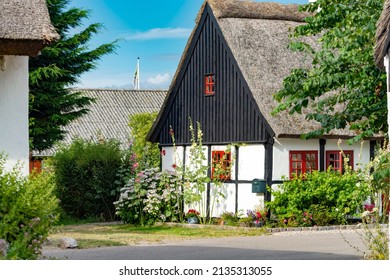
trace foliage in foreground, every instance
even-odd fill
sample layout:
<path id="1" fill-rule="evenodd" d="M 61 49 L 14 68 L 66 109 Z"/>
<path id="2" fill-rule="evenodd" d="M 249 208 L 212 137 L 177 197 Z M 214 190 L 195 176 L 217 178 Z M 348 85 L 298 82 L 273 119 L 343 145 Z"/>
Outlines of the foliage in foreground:
<path id="1" fill-rule="evenodd" d="M 360 174 L 348 171 L 343 174 L 331 171 L 325 172 L 319 172 L 315 172 L 286 181 L 280 186 L 280 190 L 272 191 L 274 200 L 267 203 L 267 206 L 276 217 L 281 225 L 294 226 L 328 225 L 331 224 L 342 224 L 346 222 L 346 215 L 353 214 L 362 207 L 362 202 L 366 199 L 369 194 L 368 184 L 361 182 Z"/>
<path id="2" fill-rule="evenodd" d="M 275 113 L 286 110 L 291 114 L 302 114 L 304 108 L 308 107 L 307 119 L 318 121 L 321 125 L 320 129 L 307 134 L 306 137 L 319 136 L 333 129 L 339 129 L 348 127 L 359 134 L 355 140 L 371 136 L 375 133 L 388 131 L 387 122 L 383 116 L 387 115 L 386 88 L 386 73 L 379 70 L 374 64 L 373 53 L 375 41 L 376 24 L 383 8 L 383 0 L 337 0 L 317 0 L 316 2 L 301 6 L 302 11 L 312 12 L 312 16 L 306 17 L 306 24 L 296 27 L 293 35 L 296 40 L 289 46 L 294 50 L 301 52 L 310 59 L 312 67 L 298 69 L 294 69 L 289 76 L 284 79 L 283 87 L 275 96 L 280 105 L 275 109 Z M 300 41 L 308 36 L 319 36 L 318 46 L 314 47 Z M 338 94 L 329 94 L 336 91 Z"/>
<path id="3" fill-rule="evenodd" d="M 70 146 L 61 146 L 51 161 L 54 169 L 58 196 L 61 200 L 60 205 L 67 215 L 80 219 L 95 217 L 105 220 L 114 220 L 115 216 L 115 208 L 113 204 L 117 199 L 119 194 L 118 186 L 116 182 L 118 179 L 117 173 L 122 165 L 123 153 L 120 149 L 119 143 L 114 140 L 109 140 L 96 143 L 80 139 L 75 139 Z"/>
<path id="4" fill-rule="evenodd" d="M 54 194 L 55 185 L 52 174 L 44 172 L 40 174 L 33 174 L 28 178 L 20 175 L 20 168 L 16 167 L 10 171 L 4 171 L 4 159 L 0 154 L 0 221 L 0 259 L 37 259 L 41 254 L 41 249 L 49 234 L 50 230 L 58 215 L 58 200 Z"/>

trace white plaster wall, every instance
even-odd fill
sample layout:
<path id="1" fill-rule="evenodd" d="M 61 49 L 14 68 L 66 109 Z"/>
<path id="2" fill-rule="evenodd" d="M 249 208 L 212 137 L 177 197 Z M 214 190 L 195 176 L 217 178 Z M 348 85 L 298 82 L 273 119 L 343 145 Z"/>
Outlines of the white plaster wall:
<path id="1" fill-rule="evenodd" d="M 314 150 L 318 151 L 318 160 L 320 147 L 318 139 L 300 140 L 302 139 L 282 139 L 275 139 L 275 143 L 273 149 L 274 158 L 273 161 L 273 180 L 281 180 L 283 176 L 289 177 L 289 151 L 296 150 L 308 151 L 309 150 Z M 369 141 L 365 141 L 358 143 L 350 145 L 347 142 L 347 140 L 343 140 L 340 142 L 336 139 L 326 139 L 325 153 L 330 150 L 350 150 L 354 150 L 354 169 L 362 168 L 366 164 L 369 162 L 370 155 L 369 146 Z"/>
<path id="2" fill-rule="evenodd" d="M 273 180 L 281 180 L 283 176 L 289 177 L 289 150 L 319 150 L 319 140 L 317 139 L 304 140 L 298 139 L 276 139 L 273 148 Z"/>
<path id="3" fill-rule="evenodd" d="M 175 147 L 162 147 L 161 152 L 162 150 L 163 155 L 162 156 L 162 170 L 167 170 L 172 171 L 174 170 L 173 165 L 175 164 L 180 166 L 183 162 L 183 158 L 184 148 L 180 146 L 180 147 L 173 148 Z"/>
<path id="4" fill-rule="evenodd" d="M 340 140 L 339 144 L 338 145 L 338 140 L 334 139 L 335 140 L 327 140 L 326 144 L 325 151 L 334 150 L 340 150 L 340 148 L 343 150 L 347 151 L 348 150 L 352 150 L 354 155 L 354 170 L 356 170 L 360 168 L 364 168 L 364 167 L 370 160 L 370 145 L 369 141 L 363 141 L 355 144 L 349 145 L 346 140 Z"/>
<path id="5" fill-rule="evenodd" d="M 214 185 L 212 183 L 210 187 L 211 188 L 210 193 L 210 199 L 211 203 L 210 208 L 213 217 L 219 217 L 222 213 L 227 211 L 230 212 L 235 212 L 235 202 L 236 204 L 235 195 L 235 184 L 224 184 L 224 185 L 219 191 L 224 194 L 225 198 L 218 198 L 218 196 L 217 195 L 218 201 L 216 198 L 215 194 L 217 190 L 214 189 Z"/>
<path id="6" fill-rule="evenodd" d="M 265 195 L 261 194 L 252 193 L 252 184 L 239 184 L 238 189 L 238 211 L 243 210 L 244 214 L 246 215 L 247 210 L 253 210 L 259 206 L 264 204 L 264 196 Z"/>
<path id="7" fill-rule="evenodd" d="M 256 178 L 259 179 L 264 179 L 265 155 L 265 149 L 264 145 L 247 145 L 239 147 L 238 170 L 238 180 L 252 180 Z"/>
<path id="8" fill-rule="evenodd" d="M 387 102 L 388 114 L 387 116 L 388 126 L 390 129 L 390 58 L 390 49 L 389 49 L 386 56 L 384 58 L 384 63 L 386 71 L 387 77 Z M 388 139 L 390 143 L 390 133 L 388 133 Z M 390 224 L 389 222 L 389 226 L 390 228 Z"/>
<path id="9" fill-rule="evenodd" d="M 29 171 L 29 145 L 28 114 L 28 57 L 24 56 L 5 56 L 4 70 L 0 70 L 0 151 L 4 152 L 8 157 L 6 164 L 6 169 L 9 170 L 17 163 L 22 164 L 22 174 L 27 175 Z"/>

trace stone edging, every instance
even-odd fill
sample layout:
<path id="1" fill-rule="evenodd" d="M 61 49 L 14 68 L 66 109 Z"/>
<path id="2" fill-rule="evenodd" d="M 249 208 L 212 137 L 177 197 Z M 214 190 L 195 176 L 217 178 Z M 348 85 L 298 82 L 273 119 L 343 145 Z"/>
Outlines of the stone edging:
<path id="1" fill-rule="evenodd" d="M 293 227 L 273 228 L 266 228 L 267 232 L 271 233 L 282 232 L 306 231 L 319 231 L 340 230 L 347 230 L 364 229 L 363 224 L 357 224 L 355 225 L 343 225 L 327 226 L 323 226 L 303 227 Z M 381 224 L 381 227 L 386 228 L 389 226 L 386 224 Z M 375 225 L 368 225 L 369 228 L 375 227 Z"/>

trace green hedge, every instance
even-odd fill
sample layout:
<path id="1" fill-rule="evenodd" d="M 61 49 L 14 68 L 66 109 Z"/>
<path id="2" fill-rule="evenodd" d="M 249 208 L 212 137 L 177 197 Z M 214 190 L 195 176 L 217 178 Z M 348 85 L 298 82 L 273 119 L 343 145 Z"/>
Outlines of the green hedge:
<path id="1" fill-rule="evenodd" d="M 119 143 L 114 140 L 109 140 L 98 143 L 79 139 L 75 139 L 71 145 L 60 148 L 51 161 L 55 171 L 55 176 L 57 187 L 57 192 L 62 210 L 68 215 L 76 219 L 95 218 L 106 220 L 115 220 L 115 209 L 113 202 L 117 200 L 119 192 L 119 186 L 115 183 L 118 179 L 118 171 L 121 167 L 124 154 L 120 149 Z"/>

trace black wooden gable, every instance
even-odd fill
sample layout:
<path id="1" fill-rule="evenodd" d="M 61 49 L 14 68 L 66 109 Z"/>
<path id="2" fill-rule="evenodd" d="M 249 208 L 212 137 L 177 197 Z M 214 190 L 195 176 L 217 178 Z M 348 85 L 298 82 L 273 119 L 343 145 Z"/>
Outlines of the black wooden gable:
<path id="1" fill-rule="evenodd" d="M 162 145 L 172 144 L 172 138 L 170 132 L 171 127 L 175 135 L 176 144 L 190 144 L 191 140 L 189 126 L 190 118 L 196 128 L 196 122 L 200 123 L 203 133 L 203 143 L 207 144 L 220 143 L 253 143 L 264 143 L 272 137 L 274 133 L 262 115 L 244 78 L 224 38 L 210 7 L 207 3 L 191 41 L 186 55 L 175 80 L 157 120 L 149 135 L 149 141 L 158 142 Z M 215 94 L 207 96 L 204 92 L 205 74 L 214 74 L 215 80 Z"/>

